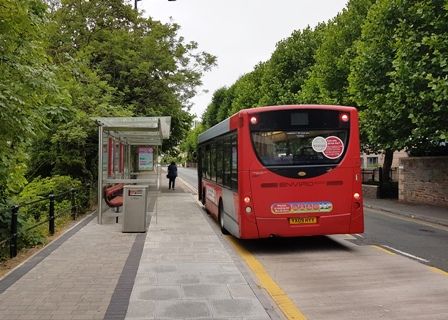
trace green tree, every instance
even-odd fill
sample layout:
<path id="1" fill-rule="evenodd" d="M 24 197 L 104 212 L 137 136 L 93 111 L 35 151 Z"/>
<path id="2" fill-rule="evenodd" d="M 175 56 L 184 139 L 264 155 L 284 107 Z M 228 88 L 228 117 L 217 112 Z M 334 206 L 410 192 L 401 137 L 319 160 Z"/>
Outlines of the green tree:
<path id="1" fill-rule="evenodd" d="M 114 90 L 113 94 L 115 103 L 124 106 L 138 116 L 153 116 L 168 115 L 172 117 L 172 132 L 170 141 L 163 145 L 165 150 L 172 150 L 185 135 L 191 125 L 192 117 L 188 112 L 191 98 L 200 84 L 203 72 L 207 71 L 215 64 L 215 57 L 199 50 L 196 42 L 185 43 L 183 38 L 177 35 L 179 26 L 175 24 L 163 24 L 150 18 L 143 18 L 128 5 L 121 0 L 104 1 L 98 0 L 84 1 L 64 0 L 54 13 L 54 18 L 57 23 L 52 38 L 52 52 L 63 64 L 67 55 L 87 61 L 89 67 Z"/>
<path id="2" fill-rule="evenodd" d="M 311 67 L 311 71 L 299 96 L 302 101 L 309 103 L 352 105 L 353 101 L 348 93 L 348 78 L 351 62 L 356 55 L 353 43 L 361 37 L 361 28 L 367 15 L 368 11 L 375 0 L 351 0 L 345 9 L 328 23 L 326 27 L 321 33 L 319 46 L 315 52 L 315 64 Z"/>
<path id="3" fill-rule="evenodd" d="M 186 160 L 188 162 L 196 162 L 197 160 L 197 152 L 198 136 L 205 130 L 204 125 L 200 124 L 188 132 L 188 134 L 184 140 L 181 145 L 181 150 L 187 155 Z"/>
<path id="4" fill-rule="evenodd" d="M 226 90 L 226 93 L 221 105 L 219 106 L 216 119 L 217 123 L 221 122 L 222 121 L 231 115 L 231 111 L 232 105 L 233 102 L 235 97 L 235 93 L 236 83 L 235 83 Z"/>
<path id="5" fill-rule="evenodd" d="M 222 87 L 214 92 L 212 97 L 212 101 L 207 107 L 202 117 L 202 123 L 204 124 L 205 128 L 209 128 L 213 126 L 219 122 L 218 119 L 218 114 L 219 110 L 223 105 L 226 98 L 227 93 L 228 89 L 226 87 Z"/>
<path id="6" fill-rule="evenodd" d="M 266 62 L 262 79 L 262 96 L 260 100 L 260 105 L 268 105 L 291 104 L 297 103 L 297 95 L 308 76 L 308 72 L 315 62 L 315 54 L 320 45 L 322 33 L 326 28 L 326 24 L 321 23 L 314 29 L 308 27 L 303 30 L 294 31 L 291 36 L 279 42 L 276 46 L 276 48 L 268 62 Z"/>
<path id="7" fill-rule="evenodd" d="M 357 56 L 354 61 L 349 79 L 351 92 L 355 101 L 363 108 L 361 115 L 364 145 L 373 151 L 385 151 L 385 170 L 387 180 L 393 157 L 393 151 L 405 148 L 409 150 L 413 148 L 430 152 L 438 148 L 446 139 L 447 123 L 444 116 L 447 110 L 447 91 L 446 80 L 447 74 L 446 55 L 448 44 L 446 35 L 447 8 L 443 1 L 380 0 L 374 5 L 369 12 L 366 22 L 363 27 L 361 39 L 357 45 Z"/>
<path id="8" fill-rule="evenodd" d="M 26 171 L 24 164 L 26 157 L 25 148 L 34 136 L 45 131 L 45 119 L 48 114 L 56 114 L 60 111 L 52 105 L 47 103 L 57 92 L 53 69 L 50 59 L 46 53 L 48 32 L 47 23 L 46 7 L 40 0 L 0 0 L 0 7 L 0 146 L 0 198 L 2 199 L 12 191 L 18 191 L 26 181 L 23 176 Z"/>
<path id="9" fill-rule="evenodd" d="M 48 116 L 46 120 L 48 130 L 44 134 L 36 136 L 30 149 L 30 155 L 28 179 L 40 176 L 44 177 L 56 174 L 61 175 L 67 175 L 78 178 L 84 181 L 91 181 L 96 175 L 96 159 L 98 144 L 96 126 L 91 118 L 95 116 L 132 116 L 132 110 L 127 109 L 118 104 L 114 95 L 115 90 L 104 81 L 100 80 L 97 74 L 90 69 L 84 61 L 72 59 L 57 68 L 57 83 L 59 90 L 65 94 L 57 97 L 52 103 L 58 106 L 60 113 Z"/>
<path id="10" fill-rule="evenodd" d="M 230 115 L 235 113 L 242 109 L 254 107 L 261 105 L 262 93 L 262 80 L 264 76 L 265 71 L 266 63 L 260 63 L 255 66 L 253 71 L 246 74 L 239 78 L 235 84 L 234 93 L 234 99 L 233 97 L 230 113 Z"/>
<path id="11" fill-rule="evenodd" d="M 371 152 L 385 152 L 384 171 L 386 180 L 390 179 L 389 173 L 393 158 L 393 151 L 404 148 L 403 139 L 409 131 L 409 122 L 406 115 L 406 109 L 404 105 L 394 100 L 391 91 L 392 80 L 390 76 L 392 69 L 396 50 L 393 45 L 396 27 L 399 23 L 401 8 L 392 0 L 381 0 L 371 7 L 362 29 L 362 36 L 356 47 L 357 55 L 353 62 L 349 76 L 350 90 L 353 98 L 361 109 L 361 132 L 363 148 Z"/>
<path id="12" fill-rule="evenodd" d="M 57 106 L 61 114 L 51 115 L 47 118 L 48 133 L 37 136 L 31 150 L 29 178 L 57 174 L 70 175 L 86 181 L 96 176 L 97 137 L 96 127 L 91 118 L 95 116 L 155 116 L 168 115 L 172 117 L 171 139 L 162 146 L 168 154 L 176 151 L 175 147 L 188 131 L 193 117 L 189 113 L 189 99 L 195 94 L 195 89 L 200 83 L 200 76 L 214 64 L 214 57 L 198 50 L 196 42 L 184 43 L 183 38 L 177 36 L 178 26 L 174 24 L 170 25 L 143 18 L 121 0 L 105 1 L 84 1 L 64 0 L 53 6 L 49 51 L 57 69 L 57 86 L 62 94 L 54 99 L 52 104 Z"/>
<path id="13" fill-rule="evenodd" d="M 389 73 L 392 80 L 391 90 L 394 100 L 405 106 L 410 130 L 408 137 L 403 136 L 406 148 L 413 154 L 419 155 L 448 154 L 448 148 L 446 144 L 448 140 L 448 9 L 448 3 L 442 0 L 430 1 L 403 1 L 397 2 L 401 8 L 402 14 L 396 28 L 394 46 L 396 50 L 395 58 L 393 62 L 393 70 Z"/>

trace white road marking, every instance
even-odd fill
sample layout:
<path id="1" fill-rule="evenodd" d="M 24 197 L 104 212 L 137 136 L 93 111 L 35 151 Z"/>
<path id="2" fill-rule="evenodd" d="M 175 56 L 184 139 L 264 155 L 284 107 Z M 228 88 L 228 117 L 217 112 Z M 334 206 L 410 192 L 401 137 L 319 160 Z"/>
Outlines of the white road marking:
<path id="1" fill-rule="evenodd" d="M 394 248 L 386 245 L 381 245 L 386 248 L 387 248 L 392 251 L 396 252 L 407 257 L 423 262 L 427 263 L 430 261 L 428 260 L 427 260 L 405 252 Z"/>

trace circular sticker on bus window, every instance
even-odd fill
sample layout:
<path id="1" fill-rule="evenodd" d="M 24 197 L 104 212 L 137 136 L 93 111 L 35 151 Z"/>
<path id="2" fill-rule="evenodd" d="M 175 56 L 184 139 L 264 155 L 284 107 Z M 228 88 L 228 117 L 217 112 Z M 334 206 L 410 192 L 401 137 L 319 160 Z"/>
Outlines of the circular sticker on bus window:
<path id="1" fill-rule="evenodd" d="M 316 136 L 312 141 L 312 149 L 316 152 L 321 152 L 325 151 L 327 147 L 327 143 L 326 139 L 320 136 Z"/>
<path id="2" fill-rule="evenodd" d="M 330 136 L 326 138 L 327 147 L 323 152 L 324 156 L 330 159 L 335 159 L 339 158 L 342 154 L 344 150 L 344 145 L 342 141 L 339 137 L 334 136 Z"/>

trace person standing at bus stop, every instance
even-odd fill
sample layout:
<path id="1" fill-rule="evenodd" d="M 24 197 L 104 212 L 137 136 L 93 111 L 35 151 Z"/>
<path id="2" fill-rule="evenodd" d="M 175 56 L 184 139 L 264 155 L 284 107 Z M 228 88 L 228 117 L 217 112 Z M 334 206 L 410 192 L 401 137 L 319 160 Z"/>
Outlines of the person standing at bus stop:
<path id="1" fill-rule="evenodd" d="M 175 180 L 177 176 L 177 167 L 175 163 L 176 162 L 171 162 L 171 163 L 168 167 L 168 172 L 167 177 L 169 180 L 169 189 L 175 189 Z"/>

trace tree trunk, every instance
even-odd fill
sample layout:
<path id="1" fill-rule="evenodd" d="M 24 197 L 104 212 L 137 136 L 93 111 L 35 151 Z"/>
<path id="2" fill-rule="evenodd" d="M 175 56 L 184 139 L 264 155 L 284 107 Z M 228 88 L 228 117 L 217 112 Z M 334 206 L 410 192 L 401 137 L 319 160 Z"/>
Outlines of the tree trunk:
<path id="1" fill-rule="evenodd" d="M 393 156 L 394 150 L 390 149 L 386 149 L 385 152 L 384 162 L 383 165 L 383 182 L 387 182 L 391 181 L 391 168 L 393 160 Z"/>

